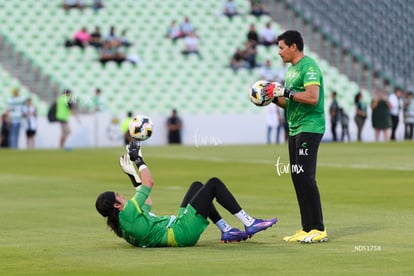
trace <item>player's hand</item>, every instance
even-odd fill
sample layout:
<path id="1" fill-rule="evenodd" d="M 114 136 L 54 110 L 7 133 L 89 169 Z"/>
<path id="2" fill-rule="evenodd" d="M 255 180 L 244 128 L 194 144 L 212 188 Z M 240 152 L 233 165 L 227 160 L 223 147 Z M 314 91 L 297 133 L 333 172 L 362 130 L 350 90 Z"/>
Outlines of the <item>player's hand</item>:
<path id="1" fill-rule="evenodd" d="M 266 86 L 266 90 L 268 94 L 273 93 L 273 97 L 282 97 L 291 98 L 294 94 L 292 90 L 285 88 L 281 83 L 275 82 L 273 82 Z"/>
<path id="2" fill-rule="evenodd" d="M 129 175 L 136 175 L 136 171 L 133 165 L 133 163 L 130 159 L 128 154 L 125 154 L 120 157 L 119 162 L 120 166 L 124 173 L 125 173 Z"/>
<path id="3" fill-rule="evenodd" d="M 139 169 L 142 165 L 146 165 L 145 163 L 142 155 L 140 142 L 134 139 L 133 138 L 130 142 L 126 147 L 130 160 L 134 162 L 138 168 Z"/>
<path id="4" fill-rule="evenodd" d="M 120 157 L 119 162 L 120 166 L 124 173 L 128 175 L 134 187 L 137 187 L 142 184 L 141 181 L 141 180 L 136 171 L 133 165 L 133 163 L 130 159 L 128 154 L 125 154 Z"/>
<path id="5" fill-rule="evenodd" d="M 135 161 L 141 157 L 142 159 L 142 156 L 140 142 L 133 139 L 132 139 L 129 144 L 129 145 L 126 146 L 126 149 L 128 153 L 129 157 L 131 161 Z"/>
<path id="6" fill-rule="evenodd" d="M 273 97 L 279 97 L 284 96 L 284 86 L 277 82 L 271 82 L 265 87 L 267 95 L 273 95 Z"/>

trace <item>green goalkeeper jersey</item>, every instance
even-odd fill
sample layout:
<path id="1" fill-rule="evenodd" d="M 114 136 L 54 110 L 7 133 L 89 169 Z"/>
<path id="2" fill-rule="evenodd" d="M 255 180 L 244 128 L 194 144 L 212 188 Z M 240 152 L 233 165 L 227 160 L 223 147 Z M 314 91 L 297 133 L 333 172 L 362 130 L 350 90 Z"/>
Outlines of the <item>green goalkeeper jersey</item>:
<path id="1" fill-rule="evenodd" d="M 145 247 L 168 246 L 168 226 L 175 218 L 175 216 L 156 216 L 150 213 L 151 207 L 144 203 L 151 191 L 151 189 L 145 186 L 141 185 L 132 199 L 128 200 L 123 209 L 119 214 L 119 220 L 124 239 L 129 243 L 135 246 Z"/>
<path id="2" fill-rule="evenodd" d="M 286 112 L 289 129 L 289 135 L 294 136 L 300 133 L 305 132 L 323 134 L 325 130 L 324 99 L 324 87 L 322 74 L 318 66 L 314 60 L 308 56 L 304 56 L 299 62 L 289 67 L 285 80 L 285 87 L 299 93 L 304 92 L 306 86 L 314 84 L 319 86 L 319 100 L 316 106 L 307 104 L 299 103 L 293 100 L 286 99 Z"/>
<path id="3" fill-rule="evenodd" d="M 189 204 L 185 207 L 180 207 L 176 216 L 156 216 L 151 213 L 151 206 L 144 203 L 152 190 L 148 187 L 141 185 L 132 199 L 125 204 L 124 208 L 119 214 L 119 222 L 123 238 L 129 243 L 135 246 L 144 247 L 182 246 L 192 246 L 196 244 L 203 232 L 209 224 L 206 218 L 201 215 Z"/>

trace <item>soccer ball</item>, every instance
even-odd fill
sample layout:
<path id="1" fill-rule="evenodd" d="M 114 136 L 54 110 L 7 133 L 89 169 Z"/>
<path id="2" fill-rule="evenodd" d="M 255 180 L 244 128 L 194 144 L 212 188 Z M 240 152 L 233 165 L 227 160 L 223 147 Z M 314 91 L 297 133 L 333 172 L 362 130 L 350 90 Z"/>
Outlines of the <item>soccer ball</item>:
<path id="1" fill-rule="evenodd" d="M 271 95 L 267 94 L 266 90 L 265 89 L 266 86 L 271 83 L 271 82 L 263 80 L 259 80 L 253 84 L 249 92 L 249 98 L 251 102 L 257 106 L 265 106 L 270 104 L 273 100 L 273 94 Z"/>
<path id="2" fill-rule="evenodd" d="M 151 120 L 148 116 L 142 115 L 136 115 L 129 123 L 129 133 L 131 137 L 137 140 L 142 141 L 146 140 L 151 137 L 153 129 L 153 124 Z"/>

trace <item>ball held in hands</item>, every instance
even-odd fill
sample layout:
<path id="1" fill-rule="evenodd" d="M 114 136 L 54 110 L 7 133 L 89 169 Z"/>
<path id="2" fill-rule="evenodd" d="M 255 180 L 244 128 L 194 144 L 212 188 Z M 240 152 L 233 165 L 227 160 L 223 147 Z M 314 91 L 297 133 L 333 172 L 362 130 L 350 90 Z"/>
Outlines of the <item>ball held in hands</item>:
<path id="1" fill-rule="evenodd" d="M 268 88 L 269 85 L 272 85 L 272 82 L 267 81 L 263 80 L 259 80 L 253 84 L 249 92 L 249 98 L 251 102 L 257 106 L 264 106 L 268 105 L 272 102 L 274 97 L 273 93 L 273 89 Z"/>

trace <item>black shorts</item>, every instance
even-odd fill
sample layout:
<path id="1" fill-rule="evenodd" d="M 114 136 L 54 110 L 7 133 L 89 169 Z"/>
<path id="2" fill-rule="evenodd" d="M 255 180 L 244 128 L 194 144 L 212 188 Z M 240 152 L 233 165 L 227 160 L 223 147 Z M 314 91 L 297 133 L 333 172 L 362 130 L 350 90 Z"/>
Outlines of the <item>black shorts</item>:
<path id="1" fill-rule="evenodd" d="M 36 130 L 26 130 L 26 135 L 27 137 L 31 137 L 35 136 L 36 132 Z"/>

